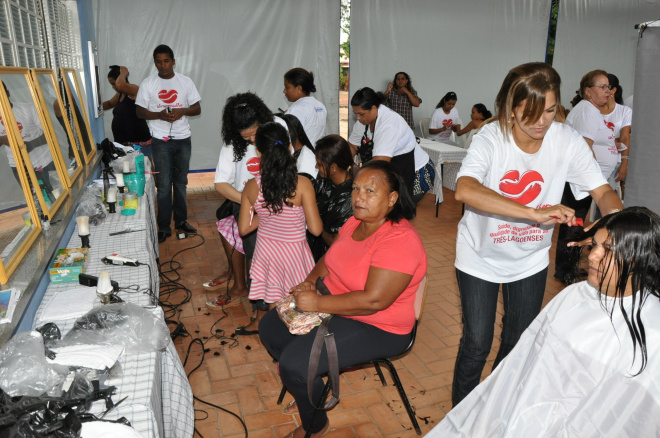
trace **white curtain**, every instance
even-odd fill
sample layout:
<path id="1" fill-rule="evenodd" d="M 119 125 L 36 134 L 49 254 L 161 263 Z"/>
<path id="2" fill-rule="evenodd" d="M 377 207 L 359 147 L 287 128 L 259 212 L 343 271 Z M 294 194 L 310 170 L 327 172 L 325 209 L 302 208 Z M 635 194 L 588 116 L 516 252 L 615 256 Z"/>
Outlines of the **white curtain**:
<path id="1" fill-rule="evenodd" d="M 658 18 L 660 14 L 660 0 L 560 0 L 554 61 L 553 65 L 562 77 L 562 104 L 570 109 L 570 101 L 574 96 L 583 75 L 595 69 L 602 69 L 617 76 L 623 91 L 623 98 L 633 94 L 637 32 L 634 25 Z"/>
<path id="2" fill-rule="evenodd" d="M 635 81 L 636 85 L 634 103 L 630 158 L 625 194 L 625 206 L 632 206 L 643 205 L 660 214 L 660 156 L 660 141 L 658 137 L 658 110 L 660 106 L 660 84 L 658 80 L 658 73 L 660 69 L 660 26 L 659 20 L 654 27 L 649 27 L 640 34 L 637 42 Z"/>
<path id="3" fill-rule="evenodd" d="M 129 81 L 137 83 L 156 72 L 151 54 L 158 44 L 167 44 L 173 49 L 176 62 L 175 70 L 192 78 L 202 97 L 202 115 L 191 120 L 192 150 L 191 169 L 215 169 L 221 145 L 220 134 L 221 113 L 227 97 L 240 92 L 252 91 L 259 95 L 274 113 L 278 108 L 287 109 L 288 103 L 282 94 L 284 73 L 292 67 L 302 67 L 314 72 L 317 91 L 314 96 L 326 105 L 328 112 L 327 133 L 338 133 L 339 41 L 340 0 L 335 0 L 139 0 L 94 0 L 96 34 L 101 68 L 103 100 L 109 99 L 114 93 L 105 79 L 110 64 L 126 65 L 130 72 Z M 109 110 L 103 115 L 106 136 L 110 138 L 112 114 Z"/>
<path id="4" fill-rule="evenodd" d="M 465 126 L 469 121 L 473 104 L 482 103 L 492 112 L 495 97 L 508 70 L 525 62 L 544 61 L 551 3 L 546 0 L 472 0 L 468 1 L 440 0 L 357 0 L 352 2 L 351 27 L 351 59 L 350 84 L 351 94 L 364 85 L 383 92 L 397 71 L 404 71 L 411 75 L 413 85 L 424 102 L 413 111 L 418 132 L 419 120 L 430 116 L 440 99 L 449 91 L 456 91 L 458 99 L 456 106 Z M 355 119 L 349 107 L 349 122 L 352 127 Z"/>

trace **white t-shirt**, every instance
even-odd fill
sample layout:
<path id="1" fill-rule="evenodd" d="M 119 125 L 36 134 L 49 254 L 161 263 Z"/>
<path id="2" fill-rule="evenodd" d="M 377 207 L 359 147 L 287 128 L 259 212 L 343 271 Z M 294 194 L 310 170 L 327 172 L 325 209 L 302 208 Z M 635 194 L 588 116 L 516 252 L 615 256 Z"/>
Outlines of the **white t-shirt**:
<path id="1" fill-rule="evenodd" d="M 234 161 L 233 149 L 232 145 L 223 145 L 221 149 L 219 159 L 216 168 L 214 183 L 226 183 L 230 184 L 238 191 L 242 193 L 245 186 L 250 179 L 254 178 L 254 175 L 260 171 L 260 160 L 257 153 L 256 147 L 248 143 L 246 151 L 242 159 L 238 162 Z M 288 131 L 286 122 L 279 117 L 274 116 L 273 121 L 278 123 L 284 127 Z"/>
<path id="2" fill-rule="evenodd" d="M 375 123 L 375 133 L 372 133 L 370 127 L 367 131 L 368 138 L 373 138 L 374 145 L 373 152 L 373 156 L 378 156 L 395 157 L 409 152 L 413 150 L 417 144 L 415 136 L 409 125 L 401 116 L 384 105 L 378 105 L 378 116 Z M 357 120 L 349 137 L 348 142 L 359 147 L 361 146 L 361 140 L 365 130 L 365 126 Z"/>
<path id="3" fill-rule="evenodd" d="M 415 171 L 417 171 L 424 167 L 429 162 L 430 158 L 428 154 L 421 148 L 419 144 L 416 144 L 414 151 Z"/>
<path id="4" fill-rule="evenodd" d="M 298 173 L 304 173 L 309 174 L 313 178 L 317 178 L 318 170 L 315 166 L 316 162 L 315 154 L 310 149 L 305 146 L 304 145 L 297 160 L 297 167 Z"/>
<path id="5" fill-rule="evenodd" d="M 187 108 L 199 102 L 201 98 L 192 80 L 186 76 L 175 72 L 174 77 L 167 79 L 160 78 L 157 74 L 152 75 L 143 80 L 140 85 L 135 104 L 153 112 L 159 112 L 168 107 L 173 108 Z M 183 116 L 178 120 L 172 123 L 157 119 L 147 121 L 151 132 L 152 137 L 161 139 L 165 137 L 176 139 L 184 139 L 192 136 L 187 116 Z"/>
<path id="6" fill-rule="evenodd" d="M 451 109 L 449 114 L 446 114 L 442 108 L 435 109 L 431 117 L 429 124 L 429 129 L 439 129 L 450 123 L 454 125 L 463 125 L 459 115 L 458 111 L 455 107 Z M 450 128 L 445 131 L 437 134 L 429 134 L 428 138 L 435 141 L 444 142 L 449 139 L 453 131 Z"/>
<path id="7" fill-rule="evenodd" d="M 295 115 L 301 123 L 308 138 L 314 147 L 317 141 L 325 135 L 325 131 L 327 115 L 327 111 L 324 105 L 313 97 L 309 96 L 300 99 L 290 104 L 287 114 Z"/>
<path id="8" fill-rule="evenodd" d="M 554 121 L 545 136 L 541 148 L 534 154 L 524 153 L 513 141 L 513 136 L 505 140 L 498 123 L 492 122 L 482 127 L 474 137 L 457 177 L 473 177 L 486 187 L 510 199 L 527 206 L 537 208 L 560 204 L 565 183 L 569 182 L 576 199 L 583 199 L 592 190 L 607 183 L 587 144 L 581 136 L 568 126 Z M 465 213 L 458 226 L 455 267 L 471 275 L 494 283 L 505 283 L 525 278 L 542 270 L 549 264 L 549 254 L 554 226 L 547 226 L 525 220 L 485 213 L 466 204 Z"/>
<path id="9" fill-rule="evenodd" d="M 632 318 L 632 296 L 607 300 L 607 309 L 613 309 L 612 318 L 602 306 L 600 292 L 584 281 L 565 288 L 540 313 L 521 336 L 515 347 L 487 379 L 480 384 L 433 429 L 427 434 L 425 438 L 456 438 L 471 437 L 494 438 L 545 437 L 660 437 L 660 383 L 657 376 L 660 371 L 660 327 L 657 316 L 660 311 L 660 301 L 649 295 L 639 315 L 644 325 L 648 359 L 645 369 L 638 376 L 642 355 L 638 344 L 633 361 L 633 342 L 619 306 L 620 302 Z"/>
<path id="10" fill-rule="evenodd" d="M 570 112 L 565 122 L 579 132 L 583 137 L 593 140 L 593 150 L 604 177 L 607 178 L 611 175 L 620 160 L 620 154 L 616 147 L 615 142 L 616 135 L 614 131 L 615 124 L 607 120 L 607 117 L 612 116 L 615 112 L 622 116 L 621 109 L 618 113 L 616 110 L 608 116 L 602 115 L 598 109 L 592 104 L 586 100 L 581 100 Z"/>
<path id="11" fill-rule="evenodd" d="M 22 139 L 26 143 L 35 140 L 44 134 L 42 129 L 41 122 L 35 108 L 34 104 L 27 103 L 15 102 L 12 108 Z M 29 153 L 30 160 L 33 168 L 38 169 L 52 163 L 52 156 L 45 138 L 43 137 L 44 144 L 33 148 Z M 8 144 L 4 146 L 10 167 L 16 167 L 15 159 Z M 0 126 L 0 136 L 7 136 L 6 129 L 3 122 Z"/>

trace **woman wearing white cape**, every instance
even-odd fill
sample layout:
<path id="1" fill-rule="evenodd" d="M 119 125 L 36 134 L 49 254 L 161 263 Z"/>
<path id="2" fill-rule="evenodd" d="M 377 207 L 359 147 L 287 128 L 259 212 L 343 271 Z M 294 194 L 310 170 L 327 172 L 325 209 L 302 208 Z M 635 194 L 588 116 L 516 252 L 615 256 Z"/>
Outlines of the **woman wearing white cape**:
<path id="1" fill-rule="evenodd" d="M 450 412 L 445 419 L 429 433 L 427 437 L 645 437 L 660 436 L 660 342 L 660 216 L 643 207 L 632 207 L 605 217 L 591 230 L 588 280 L 568 287 L 554 298 L 542 311 L 523 334 L 516 346 L 495 371 Z"/>

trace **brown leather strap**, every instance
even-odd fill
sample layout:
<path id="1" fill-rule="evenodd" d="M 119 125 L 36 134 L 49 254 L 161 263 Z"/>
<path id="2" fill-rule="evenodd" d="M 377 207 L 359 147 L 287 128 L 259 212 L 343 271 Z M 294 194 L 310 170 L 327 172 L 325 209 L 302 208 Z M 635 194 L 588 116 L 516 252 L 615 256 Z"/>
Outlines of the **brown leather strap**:
<path id="1" fill-rule="evenodd" d="M 323 407 L 316 408 L 328 410 L 333 408 L 339 402 L 339 373 L 337 349 L 333 333 L 328 333 L 329 325 L 332 315 L 323 319 L 317 330 L 311 351 L 309 362 L 307 386 L 308 388 L 308 397 L 312 405 L 316 407 L 316 401 L 313 400 L 313 387 L 318 368 L 323 345 L 325 345 L 328 358 L 328 377 L 331 383 L 332 394 L 330 398 Z M 323 278 L 321 277 L 316 280 L 316 289 L 323 295 L 331 294 L 323 282 Z"/>

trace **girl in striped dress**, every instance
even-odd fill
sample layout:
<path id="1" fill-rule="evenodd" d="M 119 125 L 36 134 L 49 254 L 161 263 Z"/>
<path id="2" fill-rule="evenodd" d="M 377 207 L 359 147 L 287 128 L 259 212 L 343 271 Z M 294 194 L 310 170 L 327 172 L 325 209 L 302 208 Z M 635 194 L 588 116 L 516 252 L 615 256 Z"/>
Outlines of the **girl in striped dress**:
<path id="1" fill-rule="evenodd" d="M 247 326 L 238 327 L 235 334 L 242 335 L 258 334 L 258 322 L 273 305 L 288 294 L 290 288 L 302 282 L 313 268 L 314 260 L 306 240 L 306 229 L 316 236 L 322 234 L 323 226 L 316 202 L 314 189 L 310 180 L 297 174 L 296 163 L 292 156 L 289 136 L 285 128 L 277 123 L 266 123 L 257 129 L 255 143 L 260 159 L 260 173 L 247 183 L 242 193 L 241 209 L 238 224 L 239 232 L 243 237 L 257 229 L 256 245 L 250 271 L 251 283 L 249 297 L 257 313 Z"/>

